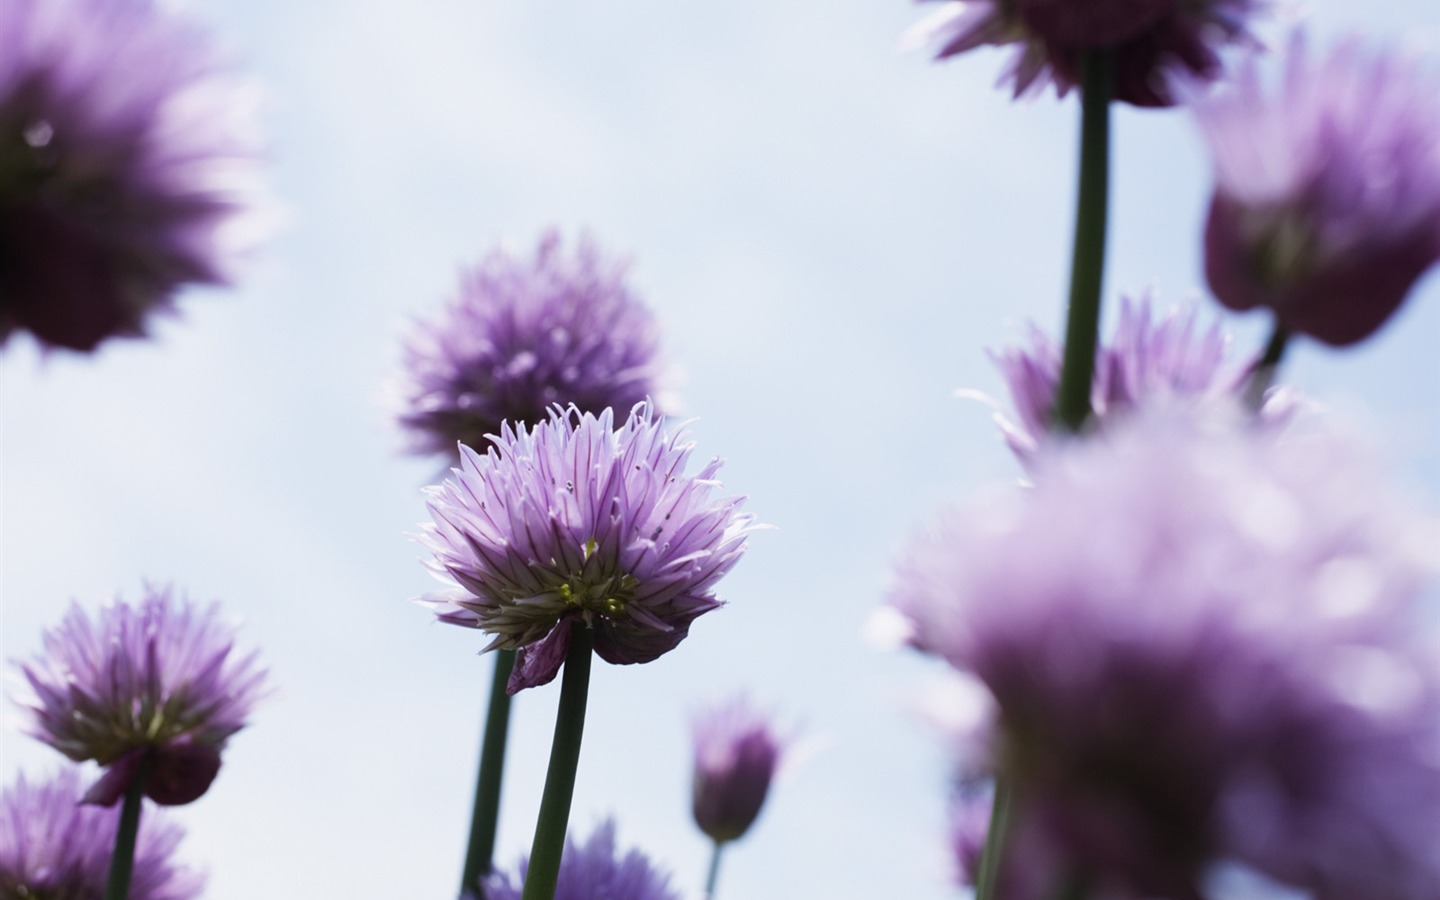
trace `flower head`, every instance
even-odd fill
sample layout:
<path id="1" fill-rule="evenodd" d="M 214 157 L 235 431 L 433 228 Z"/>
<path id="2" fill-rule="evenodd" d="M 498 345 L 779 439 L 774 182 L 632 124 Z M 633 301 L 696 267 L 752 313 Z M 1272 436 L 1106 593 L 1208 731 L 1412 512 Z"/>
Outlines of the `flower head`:
<path id="1" fill-rule="evenodd" d="M 68 768 L 46 783 L 31 783 L 22 776 L 0 795 L 0 897 L 42 900 L 96 900 L 104 895 L 118 825 L 119 811 L 81 804 L 81 779 L 75 768 Z M 171 861 L 184 832 L 178 825 L 149 814 L 141 816 L 129 893 L 131 900 L 191 900 L 199 896 L 204 880 L 196 873 Z"/>
<path id="2" fill-rule="evenodd" d="M 600 825 L 583 844 L 568 837 L 561 862 L 554 900 L 679 900 L 680 894 L 670 886 L 670 876 L 654 866 L 640 850 L 632 849 L 622 855 L 617 852 L 614 820 L 607 820 Z M 489 900 L 521 900 L 529 859 L 521 859 L 515 874 L 499 873 L 490 876 L 485 883 L 485 897 Z"/>
<path id="3" fill-rule="evenodd" d="M 1252 41 L 1245 24 L 1262 4 L 1257 0 L 947 0 L 937 12 L 913 31 L 913 40 L 940 45 L 937 57 L 943 59 L 985 45 L 1019 45 L 1001 80 L 1013 84 L 1015 97 L 1038 92 L 1051 82 L 1061 96 L 1080 83 L 1081 59 L 1088 50 L 1110 50 L 1114 58 L 1116 99 L 1143 107 L 1170 106 L 1177 102 L 1170 81 L 1181 72 L 1200 79 L 1215 78 L 1221 65 L 1216 51 L 1225 44 Z"/>
<path id="4" fill-rule="evenodd" d="M 34 695 L 19 701 L 31 713 L 31 734 L 76 761 L 94 760 L 108 771 L 87 795 L 87 801 L 112 806 L 143 771 L 145 794 L 160 804 L 187 804 L 205 793 L 219 770 L 222 750 L 230 736 L 242 728 L 255 702 L 263 693 L 264 672 L 256 664 L 254 654 L 242 657 L 233 652 L 233 630 L 220 619 L 218 605 L 201 608 L 173 597 L 171 588 L 146 588 L 144 599 L 136 606 L 119 601 L 101 608 L 94 618 L 74 603 L 61 624 L 43 635 L 43 652 L 20 668 Z"/>
<path id="5" fill-rule="evenodd" d="M 1157 319 L 1151 298 L 1146 296 L 1137 302 L 1123 297 L 1119 322 L 1112 341 L 1098 347 L 1091 397 L 1094 422 L 1101 424 L 1154 407 L 1239 399 L 1252 365 L 1226 366 L 1225 359 L 1230 340 L 1217 323 L 1202 330 L 1194 307 L 1175 308 Z M 1062 348 L 1044 332 L 1032 324 L 1030 348 L 1009 348 L 991 354 L 1008 387 L 1016 417 L 996 416 L 1006 442 L 1021 460 L 1029 465 L 1052 432 L 1051 415 L 1061 367 Z M 1293 410 L 1293 396 L 1284 390 L 1272 389 L 1261 410 L 1263 420 L 1274 423 L 1285 420 Z"/>
<path id="6" fill-rule="evenodd" d="M 595 415 L 607 408 L 626 410 L 660 392 L 661 364 L 658 357 L 658 329 L 651 313 L 625 284 L 626 264 L 607 262 L 588 238 L 567 254 L 557 232 L 543 234 L 533 260 L 521 260 L 497 248 L 464 279 L 458 299 L 439 318 L 419 323 L 406 343 L 401 409 L 397 416 L 416 452 L 455 456 L 457 443 L 483 450 L 505 421 L 518 428 L 547 420 L 552 405 L 571 405 Z"/>
<path id="7" fill-rule="evenodd" d="M 783 749 L 782 742 L 772 723 L 742 699 L 707 710 L 693 722 L 695 761 L 692 797 L 694 818 L 701 831 L 718 843 L 735 840 L 747 832 L 761 810 Z"/>
<path id="8" fill-rule="evenodd" d="M 231 254 L 249 226 L 243 217 L 256 154 L 251 137 L 238 120 L 249 108 L 218 67 L 210 41 L 190 24 L 144 0 L 7 0 L 0 12 L 0 304 L 0 342 L 15 330 L 29 330 L 43 344 L 88 352 L 110 335 L 141 335 L 150 312 L 171 309 L 174 292 L 186 284 L 226 282 Z"/>
<path id="9" fill-rule="evenodd" d="M 1368 50 L 1354 39 L 1339 45 L 1321 61 L 1311 58 L 1299 33 L 1290 42 L 1281 84 L 1276 91 L 1266 90 L 1253 58 L 1241 71 L 1236 84 L 1196 103 L 1196 114 L 1214 160 L 1216 185 L 1205 230 L 1205 266 L 1208 282 L 1220 302 L 1232 309 L 1270 308 L 1283 328 L 1339 347 L 1361 341 L 1378 329 L 1400 305 L 1418 278 L 1440 258 L 1440 106 L 1435 103 L 1440 83 L 1400 54 Z"/>
<path id="10" fill-rule="evenodd" d="M 595 652 L 615 665 L 649 662 L 679 645 L 694 618 L 721 605 L 712 588 L 743 554 L 753 518 L 738 511 L 743 498 L 713 498 L 720 461 L 714 459 L 693 477 L 684 471 L 693 446 L 680 432 L 666 433 L 648 405 L 640 404 L 617 429 L 609 409 L 597 415 L 558 409 L 528 430 L 507 424 L 484 456 L 462 445 L 460 467 L 441 485 L 427 490 L 433 523 L 425 525 L 421 540 L 434 554 L 432 570 L 456 587 L 421 598 L 445 622 L 483 629 L 493 637 L 488 647 L 520 650 L 509 686 L 511 692 L 553 680 L 567 652 L 572 621 L 593 628 Z"/>
<path id="11" fill-rule="evenodd" d="M 1428 824 L 1440 810 L 1440 773 L 1433 751 L 1440 739 L 1440 678 L 1414 637 L 1419 589 L 1433 576 L 1434 527 L 1379 489 L 1369 458 L 1330 434 L 1285 438 L 1150 415 L 1046 454 L 1038 482 L 1011 506 L 946 522 L 911 546 L 890 601 L 914 623 L 912 643 L 983 680 L 998 704 L 992 766 L 1015 787 L 1021 845 L 1049 849 L 1058 873 L 1075 870 L 1148 896 L 1193 896 L 1205 865 L 1233 859 L 1323 897 L 1422 898 L 1440 892 L 1440 859 Z"/>

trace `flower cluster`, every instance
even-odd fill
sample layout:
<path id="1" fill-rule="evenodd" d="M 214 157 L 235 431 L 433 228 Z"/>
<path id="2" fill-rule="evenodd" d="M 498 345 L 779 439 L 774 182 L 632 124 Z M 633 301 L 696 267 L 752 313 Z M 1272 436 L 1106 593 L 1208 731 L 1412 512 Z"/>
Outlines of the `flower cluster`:
<path id="1" fill-rule="evenodd" d="M 527 429 L 506 424 L 484 456 L 462 445 L 461 462 L 450 480 L 428 490 L 432 523 L 425 525 L 421 540 L 434 554 L 432 571 L 455 587 L 419 598 L 444 622 L 483 629 L 493 637 L 486 649 L 519 649 L 509 692 L 552 681 L 567 654 L 572 621 L 594 629 L 594 651 L 608 663 L 648 663 L 680 644 L 695 618 L 720 606 L 712 587 L 743 555 L 753 518 L 738 511 L 743 498 L 712 498 L 721 461 L 713 460 L 694 476 L 684 473 L 693 446 L 678 432 L 666 432 L 648 404 L 641 404 L 615 429 L 610 409 L 596 416 L 570 407 Z"/>
<path id="2" fill-rule="evenodd" d="M 218 284 L 227 280 L 231 257 L 249 226 L 243 212 L 251 207 L 256 149 L 247 128 L 237 118 L 236 88 L 220 70 L 210 40 L 187 22 L 160 10 L 149 0 L 7 0 L 0 18 L 0 298 L 0 342 L 17 330 L 31 331 L 42 344 L 89 352 L 110 335 L 140 335 L 150 312 L 170 309 L 176 289 L 188 284 Z"/>
<path id="3" fill-rule="evenodd" d="M 638 850 L 632 849 L 622 855 L 617 852 L 614 821 L 607 820 L 596 829 L 584 844 L 568 838 L 553 900 L 679 900 L 680 894 L 671 887 L 669 876 L 658 869 Z M 485 900 L 520 900 L 528 867 L 527 861 L 522 859 L 515 874 L 501 873 L 491 876 L 485 883 Z"/>
<path id="4" fill-rule="evenodd" d="M 419 323 L 407 341 L 398 422 L 407 431 L 415 452 L 455 457 L 457 442 L 482 451 L 506 421 L 516 428 L 545 421 L 554 405 L 573 405 L 583 412 L 598 414 L 606 409 L 627 410 L 648 398 L 663 398 L 657 326 L 651 313 L 625 285 L 626 265 L 606 261 L 587 237 L 572 254 L 566 252 L 556 231 L 542 237 L 532 261 L 521 260 L 497 248 L 480 266 L 466 275 L 458 298 L 439 318 Z"/>
<path id="5" fill-rule="evenodd" d="M 1440 82 L 1423 74 L 1419 64 L 1397 53 L 1367 49 L 1355 39 L 1341 44 L 1322 60 L 1312 60 L 1299 33 L 1291 40 L 1281 83 L 1277 91 L 1267 91 L 1255 60 L 1248 61 L 1234 86 L 1199 101 L 1195 110 L 1214 161 L 1216 185 L 1205 229 L 1205 271 L 1214 295 L 1230 309 L 1269 308 L 1282 328 L 1337 346 L 1353 344 L 1374 333 L 1400 305 L 1418 278 L 1440 258 L 1440 107 L 1435 101 Z"/>
<path id="6" fill-rule="evenodd" d="M 1288 391 L 1264 392 L 1292 333 L 1344 347 L 1374 335 L 1440 257 L 1440 109 L 1434 77 L 1415 62 L 1349 41 L 1317 60 L 1295 36 L 1275 91 L 1249 60 L 1234 84 L 1209 92 L 1227 50 L 1254 44 L 1250 22 L 1268 0 L 948 0 L 920 30 L 946 58 L 988 44 L 1013 53 L 1003 77 L 1019 95 L 1084 91 L 1068 355 L 1036 328 L 1027 347 L 992 353 L 1014 403 L 1000 428 L 1034 482 L 944 519 L 908 546 L 888 602 L 911 647 L 946 661 L 986 701 L 965 710 L 948 840 L 961 877 L 982 900 L 1193 900 L 1221 895 L 1211 879 L 1232 867 L 1318 900 L 1436 900 L 1440 887 L 1440 663 L 1417 625 L 1436 624 L 1419 599 L 1440 573 L 1440 526 L 1379 486 L 1374 459 L 1344 437 L 1291 423 Z M 626 284 L 627 265 L 605 258 L 587 237 L 568 250 L 552 230 L 525 259 L 496 249 L 463 278 L 457 298 L 406 341 L 396 417 L 414 451 L 453 459 L 450 477 L 426 492 L 430 520 L 418 535 L 444 588 L 417 599 L 444 623 L 484 631 L 498 658 L 461 893 L 493 900 L 678 900 L 669 878 L 638 850 L 621 850 L 608 820 L 582 842 L 567 833 L 582 741 L 591 650 L 611 664 L 649 663 L 677 648 L 697 618 L 723 605 L 715 591 L 759 526 L 718 483 L 719 459 L 687 473 L 693 447 L 682 429 L 667 429 L 656 320 Z M 0 0 L 0 342 L 27 331 L 43 346 L 89 352 L 114 335 L 140 335 L 184 286 L 226 282 L 234 238 L 248 218 L 254 146 L 230 113 L 234 92 L 206 38 L 152 0 Z M 172 861 L 182 832 L 145 806 L 191 803 L 210 788 L 227 745 L 266 690 L 267 676 L 218 614 L 165 588 L 147 588 L 139 603 L 70 610 L 19 670 L 28 732 L 69 758 L 103 770 L 90 786 L 73 766 L 45 784 L 21 779 L 0 795 L 0 898 L 194 900 L 203 880 Z M 1160 314 L 1148 298 L 1122 302 L 1113 339 L 1100 346 L 1112 101 L 1166 107 L 1191 98 L 1216 169 L 1204 237 L 1206 280 L 1230 310 L 1270 309 L 1277 325 L 1263 357 L 1248 365 L 1227 363 L 1228 337 L 1187 308 Z M 714 847 L 705 892 L 713 898 L 722 851 L 754 827 L 787 746 L 772 722 L 740 699 L 695 718 L 692 816 Z M 492 866 L 511 693 L 550 682 L 569 658 L 531 856 L 502 873 Z"/>
<path id="7" fill-rule="evenodd" d="M 747 832 L 761 811 L 783 750 L 783 744 L 772 723 L 741 698 L 706 711 L 695 718 L 692 729 L 695 755 L 692 801 L 694 819 L 702 832 L 718 843 L 733 841 Z"/>
<path id="8" fill-rule="evenodd" d="M 47 782 L 31 783 L 22 776 L 0 795 L 0 897 L 42 900 L 90 900 L 104 896 L 120 812 L 82 804 L 79 772 L 69 767 Z M 129 892 L 129 900 L 193 900 L 201 894 L 203 877 L 170 861 L 184 833 L 177 824 L 146 815 L 139 831 Z"/>
<path id="9" fill-rule="evenodd" d="M 1080 83 L 1082 57 L 1093 50 L 1112 53 L 1115 74 L 1114 95 L 1119 100 L 1142 107 L 1171 106 L 1177 102 L 1174 80 L 1181 75 L 1210 80 L 1220 73 L 1219 48 L 1227 44 L 1253 42 L 1246 23 L 1261 5 L 1257 0 L 1001 0 L 947 0 L 938 12 L 915 28 L 913 40 L 939 45 L 937 56 L 942 59 L 986 45 L 1018 46 L 1001 80 L 1013 84 L 1016 97 L 1038 92 L 1051 83 L 1062 96 Z"/>
<path id="10" fill-rule="evenodd" d="M 1226 366 L 1225 359 L 1230 340 L 1217 323 L 1202 330 L 1194 307 L 1173 309 L 1157 319 L 1151 299 L 1147 295 L 1138 301 L 1122 298 L 1118 325 L 1111 343 L 1098 347 L 1091 397 L 1092 421 L 1102 425 L 1120 416 L 1145 409 L 1238 401 L 1253 365 Z M 1019 459 L 1029 464 L 1052 433 L 1052 411 L 1061 368 L 1062 348 L 1041 329 L 1031 325 L 1029 348 L 1012 347 L 991 354 L 1005 381 L 1015 412 L 1014 419 L 1001 414 L 996 417 L 1006 442 Z M 1265 422 L 1283 422 L 1293 410 L 1294 396 L 1285 390 L 1272 390 L 1260 412 Z"/>
<path id="11" fill-rule="evenodd" d="M 1159 896 L 1194 896 L 1206 863 L 1229 858 L 1324 897 L 1426 897 L 1440 892 L 1440 864 L 1427 823 L 1440 807 L 1440 771 L 1430 750 L 1440 735 L 1440 678 L 1412 639 L 1418 590 L 1433 573 L 1434 524 L 1414 517 L 1376 488 L 1368 458 L 1334 436 L 1275 437 L 1153 415 L 1044 456 L 1036 486 L 1005 509 L 944 521 L 937 532 L 912 544 L 891 602 L 914 623 L 913 643 L 983 680 L 999 706 L 991 766 L 1017 790 L 1016 847 L 1009 875 L 1044 893 L 1066 874 Z M 1033 895 L 1013 880 L 1014 896 Z"/>
<path id="12" fill-rule="evenodd" d="M 31 734 L 75 761 L 93 760 L 108 770 L 86 796 L 86 801 L 111 806 L 143 771 L 145 794 L 160 804 L 187 804 L 205 793 L 219 770 L 222 750 L 228 738 L 243 727 L 253 705 L 263 693 L 265 675 L 252 654 L 241 658 L 233 652 L 234 637 L 215 604 L 202 609 L 174 596 L 171 588 L 150 589 L 136 607 L 122 601 L 103 607 L 94 619 L 75 603 L 59 626 L 43 635 L 43 652 L 19 667 L 34 695 L 19 701 L 31 714 Z"/>

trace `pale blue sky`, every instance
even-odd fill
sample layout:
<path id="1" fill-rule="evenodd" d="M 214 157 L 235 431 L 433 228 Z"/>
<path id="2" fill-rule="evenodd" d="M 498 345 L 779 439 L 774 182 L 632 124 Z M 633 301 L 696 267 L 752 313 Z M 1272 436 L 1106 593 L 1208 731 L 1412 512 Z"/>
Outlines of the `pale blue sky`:
<path id="1" fill-rule="evenodd" d="M 40 355 L 22 338 L 3 351 L 0 658 L 27 657 L 73 596 L 89 604 L 166 579 L 244 619 L 244 642 L 261 647 L 280 692 L 234 740 L 213 790 L 178 816 L 190 827 L 185 854 L 211 870 L 211 898 L 454 896 L 491 661 L 476 656 L 481 636 L 433 623 L 406 599 L 433 587 L 412 541 L 435 463 L 402 457 L 380 402 L 407 321 L 441 306 L 459 273 L 501 238 L 527 250 L 544 226 L 589 227 L 605 247 L 634 257 L 633 281 L 663 321 L 701 457 L 725 456 L 722 479 L 772 525 L 720 589 L 732 605 L 700 620 L 678 650 L 647 667 L 597 667 L 573 820 L 583 826 L 613 811 L 623 842 L 644 846 L 696 896 L 708 849 L 689 821 L 687 716 L 699 703 L 743 689 L 780 711 L 820 749 L 776 790 L 754 833 L 727 854 L 722 898 L 956 897 L 946 882 L 943 751 L 909 710 L 935 666 L 867 648 L 858 633 L 884 591 L 898 544 L 943 501 L 1015 473 L 982 405 L 953 398 L 955 388 L 1001 390 L 983 349 L 1019 338 L 1024 319 L 1058 324 L 1068 263 L 1076 109 L 1071 102 L 1013 103 L 992 87 L 1004 57 L 984 51 L 942 66 L 898 50 L 901 34 L 927 10 L 909 3 L 733 3 L 308 0 L 199 0 L 193 3 L 265 89 L 274 189 L 291 216 L 239 290 L 192 292 L 154 341 L 111 344 L 94 358 Z M 1109 297 L 1150 287 L 1172 302 L 1200 294 L 1197 238 L 1209 183 L 1192 125 L 1181 111 L 1118 114 Z M 1343 354 L 1298 345 L 1285 375 L 1322 400 L 1362 410 L 1394 450 L 1395 473 L 1433 500 L 1440 486 L 1440 281 L 1433 272 L 1378 338 Z M 557 693 L 553 685 L 519 697 L 500 842 L 504 861 L 528 847 Z M 1401 35 L 1435 55 L 1440 17 L 1430 0 L 1363 9 L 1331 0 L 1314 5 L 1315 31 Z M 3 711 L 0 777 L 47 770 L 59 756 L 18 733 L 13 709 Z M 1239 350 L 1259 346 L 1262 325 L 1235 319 Z"/>

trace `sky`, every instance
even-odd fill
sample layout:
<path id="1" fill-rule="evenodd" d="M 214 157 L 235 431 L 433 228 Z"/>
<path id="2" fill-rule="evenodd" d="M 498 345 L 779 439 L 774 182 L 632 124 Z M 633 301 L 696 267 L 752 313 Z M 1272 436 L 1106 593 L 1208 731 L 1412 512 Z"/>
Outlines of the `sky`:
<path id="1" fill-rule="evenodd" d="M 631 283 L 660 319 L 700 461 L 723 456 L 721 478 L 768 530 L 718 589 L 730 605 L 699 620 L 677 650 L 646 666 L 596 666 L 572 821 L 582 831 L 613 814 L 622 844 L 643 847 L 697 898 L 709 847 L 689 821 L 689 719 L 703 704 L 744 691 L 783 720 L 797 748 L 752 834 L 726 852 L 720 897 L 953 898 L 944 833 L 948 755 L 920 710 L 942 671 L 927 660 L 870 646 L 861 629 L 885 593 L 899 546 L 943 504 L 1017 475 L 983 404 L 954 397 L 957 388 L 1002 393 L 985 350 L 1021 340 L 1025 321 L 1056 329 L 1067 279 L 1078 107 L 1072 98 L 1014 102 L 994 85 L 1006 56 L 984 50 L 942 65 L 900 47 L 902 34 L 928 10 L 910 3 L 431 0 L 197 0 L 188 4 L 260 89 L 270 183 L 285 220 L 234 289 L 190 290 L 149 340 L 107 343 L 97 355 L 42 354 L 23 336 L 0 350 L 0 661 L 27 659 L 70 604 L 138 597 L 145 582 L 176 584 L 196 600 L 220 599 L 270 669 L 276 691 L 232 742 L 211 792 L 172 815 L 187 826 L 184 857 L 210 872 L 208 897 L 451 897 L 458 881 L 491 662 L 477 633 L 437 624 L 409 599 L 434 588 L 412 536 L 426 516 L 420 489 L 442 474 L 436 461 L 405 456 L 385 406 L 404 331 L 452 297 L 461 271 L 501 242 L 525 253 L 551 224 L 632 260 Z M 1198 237 L 1211 181 L 1194 125 L 1184 112 L 1116 110 L 1107 321 L 1120 294 L 1199 303 L 1207 322 L 1221 315 L 1203 293 Z M 1298 342 L 1282 377 L 1326 405 L 1360 418 L 1387 449 L 1388 472 L 1433 508 L 1440 488 L 1440 277 L 1433 270 L 1379 336 L 1343 353 Z M 543 778 L 558 684 L 517 697 L 499 843 L 502 864 L 526 851 Z M 1437 55 L 1440 13 L 1429 0 L 1364 7 L 1330 0 L 1284 10 L 1324 41 L 1354 30 Z M 54 770 L 59 754 L 23 735 L 17 710 L 0 708 L 0 779 Z M 1237 358 L 1258 351 L 1266 325 L 1254 317 L 1228 317 Z"/>

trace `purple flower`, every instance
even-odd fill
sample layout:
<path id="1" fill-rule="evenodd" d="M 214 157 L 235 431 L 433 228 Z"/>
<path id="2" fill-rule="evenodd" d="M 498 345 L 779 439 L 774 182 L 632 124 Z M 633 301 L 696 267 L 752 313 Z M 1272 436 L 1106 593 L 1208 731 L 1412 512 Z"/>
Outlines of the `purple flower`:
<path id="1" fill-rule="evenodd" d="M 506 424 L 484 456 L 462 445 L 461 463 L 451 479 L 427 490 L 433 523 L 425 525 L 421 541 L 435 554 L 431 570 L 456 587 L 419 598 L 444 622 L 483 629 L 493 637 L 486 649 L 519 649 L 509 688 L 511 693 L 552 680 L 567 654 L 572 621 L 593 628 L 595 652 L 615 665 L 649 662 L 679 645 L 694 618 L 723 604 L 711 593 L 714 585 L 744 553 L 747 534 L 756 528 L 751 516 L 738 512 L 743 498 L 712 498 L 721 461 L 713 460 L 693 477 L 684 472 L 693 445 L 679 432 L 665 433 L 648 404 L 640 404 L 616 430 L 609 408 L 598 415 L 558 409 L 528 430 Z"/>
<path id="2" fill-rule="evenodd" d="M 112 806 L 144 769 L 145 794 L 161 805 L 190 803 L 204 793 L 217 774 L 226 740 L 245 725 L 247 716 L 263 691 L 264 674 L 251 655 L 240 657 L 232 652 L 234 637 L 230 626 L 221 621 L 216 603 L 202 609 L 172 597 L 171 588 L 148 588 L 138 607 L 119 601 L 103 607 L 93 619 L 74 603 L 59 627 L 43 634 L 43 652 L 20 668 L 34 695 L 19 701 L 31 714 L 31 734 L 76 761 L 93 760 L 108 770 L 86 796 L 86 802 Z"/>
<path id="3" fill-rule="evenodd" d="M 617 853 L 614 822 L 608 819 L 598 827 L 583 845 L 568 837 L 562 858 L 554 900 L 679 900 L 680 894 L 671 887 L 669 875 L 656 868 L 640 850 L 631 849 L 622 856 Z M 521 900 L 529 859 L 521 859 L 515 874 L 499 873 L 490 876 L 485 883 L 485 900 Z"/>
<path id="4" fill-rule="evenodd" d="M 75 768 L 67 768 L 47 783 L 32 784 L 22 776 L 0 795 L 0 897 L 42 900 L 96 900 L 104 895 L 120 812 L 81 804 L 81 779 Z M 192 900 L 200 895 L 204 880 L 198 874 L 171 861 L 184 832 L 178 825 L 148 813 L 141 816 L 129 893 L 130 900 Z"/>
<path id="5" fill-rule="evenodd" d="M 605 261 L 587 237 L 572 254 L 565 253 L 557 231 L 544 233 L 533 260 L 521 260 L 497 248 L 464 279 L 459 296 L 439 318 L 419 323 L 406 343 L 398 422 L 409 433 L 413 451 L 456 457 L 456 442 L 483 450 L 505 422 L 526 426 L 547 420 L 553 405 L 571 405 L 594 415 L 607 408 L 626 410 L 660 392 L 661 365 L 658 358 L 658 330 L 651 313 L 625 284 L 626 263 Z"/>
<path id="6" fill-rule="evenodd" d="M 247 104 L 220 71 L 207 35 L 146 0 L 8 0 L 0 10 L 0 304 L 0 342 L 15 330 L 29 330 L 42 345 L 89 351 L 112 335 L 140 335 L 151 311 L 170 311 L 174 293 L 186 284 L 226 282 L 230 255 L 250 226 L 240 214 L 247 206 L 256 152 L 241 119 Z"/>
<path id="7" fill-rule="evenodd" d="M 999 709 L 990 765 L 1015 788 L 1016 847 L 1029 848 L 1009 877 L 1033 882 L 1043 858 L 1057 877 L 1086 875 L 1098 885 L 1160 896 L 1195 897 L 1204 868 L 1217 860 L 1235 860 L 1329 900 L 1358 896 L 1414 900 L 1440 895 L 1440 854 L 1432 825 L 1440 811 L 1440 774 L 1433 751 L 1440 739 L 1440 677 L 1415 639 L 1419 592 L 1433 576 L 1435 529 L 1381 489 L 1371 460 L 1331 434 L 1287 437 L 1153 414 L 1043 455 L 1036 486 L 981 514 L 951 516 L 909 548 L 890 601 L 913 622 L 912 643 L 984 681 Z M 1032 886 L 1041 896 L 1057 887 L 1049 882 Z M 1006 896 L 1033 896 L 1018 887 Z"/>
<path id="8" fill-rule="evenodd" d="M 1101 424 L 1152 407 L 1239 400 L 1253 364 L 1227 367 L 1225 358 L 1230 340 L 1217 323 L 1202 331 L 1193 306 L 1173 309 L 1157 320 L 1149 295 L 1136 302 L 1123 297 L 1118 325 L 1111 343 L 1098 347 L 1091 399 L 1093 422 Z M 1028 466 L 1051 433 L 1051 412 L 1060 375 L 1062 348 L 1037 326 L 1030 326 L 1030 348 L 1010 348 L 991 354 L 1005 381 L 1015 410 L 1014 420 L 1000 413 L 996 419 L 1008 446 Z M 1262 420 L 1275 425 L 1287 420 L 1295 405 L 1292 393 L 1272 388 L 1261 410 Z"/>
<path id="9" fill-rule="evenodd" d="M 1012 84 L 1016 97 L 1036 93 L 1052 82 L 1061 97 L 1079 84 L 1082 57 L 1090 50 L 1110 50 L 1114 56 L 1115 99 L 1144 107 L 1172 106 L 1177 102 L 1170 81 L 1180 73 L 1204 80 L 1216 77 L 1221 65 L 1216 51 L 1225 44 L 1253 42 L 1245 23 L 1259 8 L 1259 0 L 950 0 L 912 32 L 913 40 L 940 46 L 937 57 L 943 59 L 985 45 L 1018 45 L 1014 58 L 1000 80 Z"/>
<path id="10" fill-rule="evenodd" d="M 950 830 L 951 846 L 956 866 L 957 882 L 963 886 L 975 886 L 988 837 L 993 803 L 993 784 L 982 785 L 961 785 L 952 796 L 950 806 Z"/>
<path id="11" fill-rule="evenodd" d="M 1338 45 L 1324 60 L 1312 61 L 1299 32 L 1290 41 L 1281 84 L 1275 92 L 1265 89 L 1253 58 L 1242 70 L 1235 85 L 1197 103 L 1196 113 L 1214 160 L 1216 184 L 1205 230 L 1205 274 L 1218 300 L 1230 309 L 1270 308 L 1283 328 L 1340 347 L 1369 337 L 1396 311 L 1416 281 L 1440 256 L 1440 82 L 1399 54 L 1367 50 L 1355 39 Z"/>
<path id="12" fill-rule="evenodd" d="M 733 841 L 746 833 L 760 812 L 782 752 L 782 742 L 771 722 L 741 698 L 710 709 L 694 719 L 693 727 L 695 761 L 692 798 L 694 818 L 701 831 L 717 843 Z"/>

